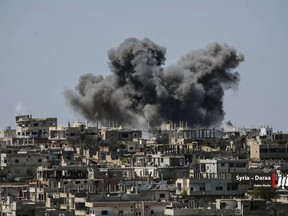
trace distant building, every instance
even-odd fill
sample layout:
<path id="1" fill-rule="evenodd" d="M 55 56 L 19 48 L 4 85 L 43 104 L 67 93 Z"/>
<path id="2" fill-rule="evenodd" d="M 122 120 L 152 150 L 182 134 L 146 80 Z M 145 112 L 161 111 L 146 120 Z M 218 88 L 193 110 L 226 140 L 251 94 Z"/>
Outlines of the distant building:
<path id="1" fill-rule="evenodd" d="M 266 209 L 266 200 L 262 200 L 258 199 L 256 200 L 240 199 L 216 199 L 216 206 L 212 208 L 197 208 L 197 205 L 194 203 L 177 203 L 171 204 L 166 206 L 164 214 L 166 216 L 196 216 L 200 215 L 231 216 L 266 216 L 270 215 Z"/>
<path id="2" fill-rule="evenodd" d="M 286 144 L 278 144 L 272 143 L 274 144 L 264 144 L 260 145 L 258 144 L 254 144 L 250 146 L 250 155 L 251 159 L 258 160 L 288 160 L 288 143 Z"/>
<path id="3" fill-rule="evenodd" d="M 40 201 L 34 202 L 27 200 L 19 200 L 18 198 L 14 198 L 10 196 L 7 196 L 6 199 L 1 200 L 0 209 L 0 214 L 4 216 L 36 216 L 34 215 L 41 216 L 47 216 L 45 215 L 44 215 L 45 207 L 45 203 Z"/>
<path id="4" fill-rule="evenodd" d="M 263 127 L 259 129 L 261 130 L 260 131 L 259 136 L 261 137 L 265 137 L 271 140 L 272 142 L 273 132 L 273 128 L 269 127 Z"/>
<path id="5" fill-rule="evenodd" d="M 221 196 L 240 195 L 244 194 L 247 189 L 247 185 L 242 185 L 238 183 L 233 183 L 231 173 L 244 173 L 248 172 L 248 160 L 244 159 L 241 160 L 224 158 L 220 158 L 216 159 L 203 159 L 197 160 L 193 170 L 190 170 L 190 178 L 178 178 L 176 181 L 176 194 L 183 194 L 184 192 L 191 196 L 201 196 L 205 195 L 214 196 Z"/>
<path id="6" fill-rule="evenodd" d="M 1 169 L 7 171 L 12 179 L 16 178 L 17 177 L 30 177 L 36 176 L 36 169 L 37 167 L 42 165 L 43 160 L 47 158 L 47 155 L 31 151 L 32 152 L 26 151 L 20 151 L 16 153 L 1 153 Z"/>
<path id="7" fill-rule="evenodd" d="M 5 127 L 7 128 L 5 129 L 0 130 L 0 139 L 9 138 L 15 138 L 16 136 L 16 131 L 15 129 L 11 129 L 10 125 L 9 127 Z"/>
<path id="8" fill-rule="evenodd" d="M 275 132 L 273 135 L 273 141 L 274 143 L 283 144 L 288 144 L 288 134 L 286 133 L 279 132 Z"/>
<path id="9" fill-rule="evenodd" d="M 141 130 L 125 129 L 110 128 L 106 128 L 101 130 L 101 138 L 102 140 L 119 141 L 133 141 L 133 139 L 138 139 L 142 138 L 142 132 Z"/>
<path id="10" fill-rule="evenodd" d="M 4 147 L 5 149 L 7 145 L 11 145 L 16 138 L 16 131 L 15 129 L 11 129 L 11 127 L 8 127 L 5 129 L 0 130 L 0 145 L 3 150 Z"/>
<path id="11" fill-rule="evenodd" d="M 49 132 L 48 139 L 52 141 L 59 141 L 66 140 L 66 128 L 62 127 L 49 127 Z"/>
<path id="12" fill-rule="evenodd" d="M 48 138 L 49 134 L 49 127 L 56 127 L 57 125 L 57 118 L 32 118 L 32 115 L 19 115 L 21 116 L 16 116 L 16 122 L 17 126 L 16 127 L 16 137 L 19 138 Z"/>

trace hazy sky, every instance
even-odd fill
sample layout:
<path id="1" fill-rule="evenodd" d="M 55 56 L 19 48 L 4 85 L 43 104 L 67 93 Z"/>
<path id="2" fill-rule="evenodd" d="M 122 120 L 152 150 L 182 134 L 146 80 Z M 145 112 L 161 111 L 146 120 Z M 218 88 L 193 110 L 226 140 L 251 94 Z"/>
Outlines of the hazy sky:
<path id="1" fill-rule="evenodd" d="M 246 127 L 267 125 L 271 126 L 276 130 L 288 131 L 288 106 L 287 85 L 288 75 L 287 71 L 288 55 L 288 1 L 244 0 L 239 1 L 207 0 L 181 0 L 147 0 L 143 1 L 127 0 L 81 0 L 24 0 L 0 0 L 0 105 L 0 129 L 9 126 L 15 127 L 15 114 L 31 114 L 35 117 L 57 117 L 60 125 L 66 126 L 68 121 L 72 122 L 83 119 L 70 108 L 63 94 L 66 89 L 74 89 L 78 82 L 80 74 L 90 73 L 109 75 L 107 52 L 111 48 L 116 47 L 128 37 L 134 37 L 141 39 L 147 37 L 158 44 L 167 48 L 166 61 L 165 67 L 175 63 L 184 55 L 189 51 L 205 47 L 210 43 L 215 42 L 226 43 L 245 55 L 245 60 L 236 70 L 242 75 L 238 91 L 227 91 L 224 99 L 225 121 L 231 120 L 234 125 L 241 127 Z"/>

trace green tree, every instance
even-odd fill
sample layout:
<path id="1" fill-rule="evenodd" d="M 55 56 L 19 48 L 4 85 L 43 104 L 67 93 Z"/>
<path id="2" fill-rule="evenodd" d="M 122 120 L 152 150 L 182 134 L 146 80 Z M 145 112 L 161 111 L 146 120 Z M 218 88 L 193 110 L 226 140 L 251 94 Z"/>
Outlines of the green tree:
<path id="1" fill-rule="evenodd" d="M 270 201 L 275 198 L 276 198 L 277 195 L 276 190 L 269 187 L 254 187 L 250 193 L 250 194 L 253 198 L 257 198 L 266 199 L 264 200 Z"/>

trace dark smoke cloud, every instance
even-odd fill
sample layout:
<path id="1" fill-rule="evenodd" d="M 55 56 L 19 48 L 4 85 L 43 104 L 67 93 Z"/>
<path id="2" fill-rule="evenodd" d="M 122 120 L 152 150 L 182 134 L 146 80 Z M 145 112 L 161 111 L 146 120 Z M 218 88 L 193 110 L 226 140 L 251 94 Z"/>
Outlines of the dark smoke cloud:
<path id="1" fill-rule="evenodd" d="M 76 88 L 76 92 L 70 90 L 64 93 L 75 111 L 80 112 L 87 120 L 104 122 L 115 121 L 119 124 L 126 125 L 142 126 L 148 123 L 152 126 L 157 126 L 164 122 L 176 122 L 183 121 L 188 122 L 189 127 L 198 126 L 206 127 L 219 125 L 224 118 L 223 101 L 224 91 L 231 88 L 237 87 L 239 80 L 239 76 L 238 72 L 232 72 L 244 58 L 242 54 L 237 54 L 237 52 L 233 47 L 216 43 L 208 45 L 207 48 L 191 52 L 181 58 L 178 63 L 167 68 L 162 67 L 165 61 L 165 57 L 166 49 L 156 44 L 147 38 L 143 40 L 138 40 L 134 38 L 128 38 L 117 48 L 108 51 L 109 64 L 112 74 L 106 77 L 90 74 L 82 75 Z"/>

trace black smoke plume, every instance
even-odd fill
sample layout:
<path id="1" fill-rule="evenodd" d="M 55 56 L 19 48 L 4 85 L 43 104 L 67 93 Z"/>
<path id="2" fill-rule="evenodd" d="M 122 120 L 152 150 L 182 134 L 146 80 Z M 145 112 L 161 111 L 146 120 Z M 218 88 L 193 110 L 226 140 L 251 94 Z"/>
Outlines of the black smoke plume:
<path id="1" fill-rule="evenodd" d="M 230 71 L 237 67 L 244 58 L 242 54 L 238 54 L 234 48 L 224 44 L 215 43 L 208 45 L 206 49 L 202 49 L 191 52 L 181 58 L 178 63 L 167 68 L 162 67 L 165 61 L 165 57 L 166 49 L 156 44 L 147 38 L 140 40 L 133 38 L 128 38 L 117 48 L 112 49 L 108 51 L 109 65 L 112 74 L 106 77 L 100 75 L 96 76 L 92 74 L 82 75 L 76 88 L 76 92 L 70 90 L 65 92 L 65 95 L 75 111 L 80 112 L 87 120 L 104 122 L 113 121 L 118 122 L 118 124 L 142 127 L 148 123 L 152 126 L 158 126 L 164 122 L 176 122 L 183 121 L 188 122 L 189 127 L 199 126 L 203 127 L 216 126 L 220 124 L 224 118 L 223 101 L 224 91 L 231 88 L 237 87 L 239 80 L 239 73 Z"/>

